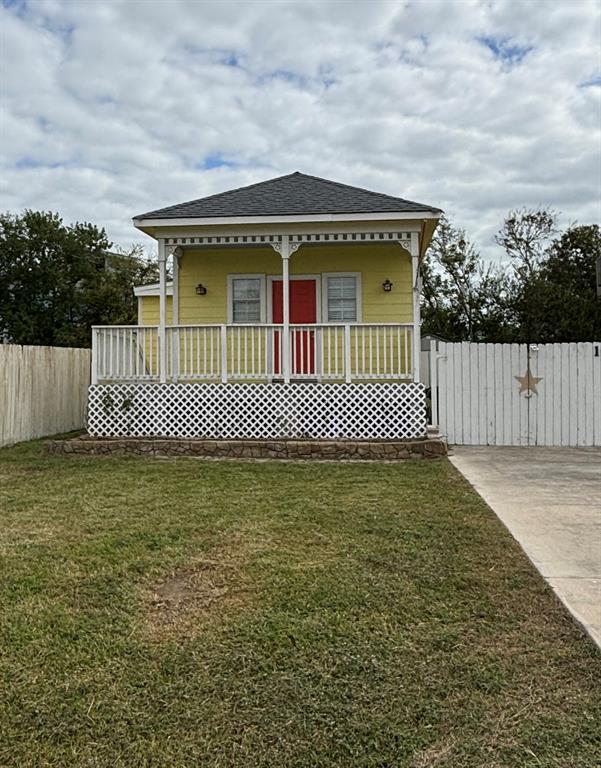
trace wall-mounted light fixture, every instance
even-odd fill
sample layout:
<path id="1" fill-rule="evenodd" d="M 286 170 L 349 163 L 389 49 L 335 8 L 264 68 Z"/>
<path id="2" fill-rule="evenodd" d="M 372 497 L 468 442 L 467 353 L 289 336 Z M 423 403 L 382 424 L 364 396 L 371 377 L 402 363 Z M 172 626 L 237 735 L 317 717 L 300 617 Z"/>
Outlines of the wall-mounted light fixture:
<path id="1" fill-rule="evenodd" d="M 388 279 L 387 279 L 382 283 L 382 287 L 384 291 L 385 292 L 391 292 L 393 287 L 393 283 Z"/>
<path id="2" fill-rule="evenodd" d="M 196 294 L 200 296 L 203 296 L 207 294 L 207 288 L 201 283 L 199 283 L 196 287 Z"/>

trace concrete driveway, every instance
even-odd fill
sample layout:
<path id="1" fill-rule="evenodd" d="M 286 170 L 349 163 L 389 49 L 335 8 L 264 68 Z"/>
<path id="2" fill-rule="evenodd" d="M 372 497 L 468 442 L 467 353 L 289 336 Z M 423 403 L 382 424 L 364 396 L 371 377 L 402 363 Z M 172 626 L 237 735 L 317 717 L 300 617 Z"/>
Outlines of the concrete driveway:
<path id="1" fill-rule="evenodd" d="M 501 519 L 535 565 L 570 611 L 601 648 L 601 448 L 487 447 L 455 446 L 450 459 Z"/>

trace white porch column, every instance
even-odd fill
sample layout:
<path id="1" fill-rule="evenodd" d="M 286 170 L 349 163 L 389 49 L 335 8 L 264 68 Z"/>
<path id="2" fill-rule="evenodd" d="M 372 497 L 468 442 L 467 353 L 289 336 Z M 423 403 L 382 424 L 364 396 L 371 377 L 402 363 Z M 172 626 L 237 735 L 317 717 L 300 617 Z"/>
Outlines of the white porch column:
<path id="1" fill-rule="evenodd" d="M 171 246 L 169 250 L 172 256 L 172 272 L 173 276 L 172 291 L 172 321 L 171 325 L 175 326 L 179 324 L 179 280 L 180 260 L 183 254 L 183 249 L 179 246 Z M 180 344 L 179 331 L 172 329 L 170 334 L 171 348 L 171 373 L 173 381 L 177 382 L 179 374 L 180 348 Z"/>
<path id="2" fill-rule="evenodd" d="M 290 383 L 290 333 L 289 310 L 290 306 L 289 301 L 289 268 L 290 246 L 288 235 L 283 235 L 280 252 L 282 260 L 282 300 L 283 304 L 282 359 L 282 372 L 285 384 Z"/>
<path id="3" fill-rule="evenodd" d="M 283 288 L 282 293 L 282 351 L 281 370 L 284 381 L 286 384 L 290 382 L 291 372 L 290 318 L 289 263 L 290 256 L 298 250 L 302 243 L 298 242 L 290 243 L 289 235 L 282 235 L 282 240 L 269 242 L 273 249 L 281 255 L 282 263 L 282 284 Z"/>
<path id="4" fill-rule="evenodd" d="M 414 382 L 420 382 L 421 333 L 421 312 L 420 308 L 421 286 L 421 279 L 419 267 L 419 235 L 416 231 L 411 233 L 412 284 L 413 298 L 413 343 L 412 348 L 413 370 L 413 378 Z"/>
<path id="5" fill-rule="evenodd" d="M 172 307 L 172 325 L 179 325 L 179 283 L 180 261 L 182 254 L 182 250 L 179 246 L 173 250 L 173 261 L 172 265 L 173 273 L 173 284 Z"/>
<path id="6" fill-rule="evenodd" d="M 158 332 L 159 344 L 159 381 L 164 384 L 167 380 L 167 359 L 166 336 L 166 311 L 167 307 L 166 294 L 166 254 L 165 241 L 161 237 L 158 241 L 159 288 L 159 328 Z"/>

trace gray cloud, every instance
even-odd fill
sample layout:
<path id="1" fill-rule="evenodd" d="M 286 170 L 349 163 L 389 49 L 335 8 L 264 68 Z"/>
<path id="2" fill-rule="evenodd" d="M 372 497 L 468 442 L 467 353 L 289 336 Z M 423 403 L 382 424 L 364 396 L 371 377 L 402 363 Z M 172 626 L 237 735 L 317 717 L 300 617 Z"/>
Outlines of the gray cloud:
<path id="1" fill-rule="evenodd" d="M 311 173 L 441 206 L 493 257 L 497 254 L 491 240 L 508 207 L 548 205 L 562 212 L 565 221 L 598 221 L 601 180 L 601 125 L 600 14 L 597 2 L 537 2 L 485 1 L 233 3 L 213 2 L 77 2 L 5 0 L 0 10 L 0 64 L 3 72 L 0 120 L 1 157 L 0 208 L 16 211 L 25 207 L 58 210 L 66 220 L 89 220 L 106 227 L 109 237 L 124 246 L 136 240 L 152 245 L 130 225 L 133 214 L 295 170 Z"/>

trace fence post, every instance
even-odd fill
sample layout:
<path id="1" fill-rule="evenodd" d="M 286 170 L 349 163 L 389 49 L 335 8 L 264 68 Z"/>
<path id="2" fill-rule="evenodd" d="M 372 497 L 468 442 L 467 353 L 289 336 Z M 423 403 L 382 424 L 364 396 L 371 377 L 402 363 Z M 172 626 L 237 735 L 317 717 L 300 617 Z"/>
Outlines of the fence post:
<path id="1" fill-rule="evenodd" d="M 438 382 L 437 378 L 438 372 L 438 341 L 431 341 L 429 353 L 430 373 L 431 403 L 431 421 L 432 425 L 437 427 L 439 426 L 438 403 Z"/>
<path id="2" fill-rule="evenodd" d="M 99 332 L 98 328 L 92 327 L 92 342 L 91 365 L 91 384 L 95 387 L 98 383 L 98 354 Z"/>
<path id="3" fill-rule="evenodd" d="M 344 329 L 344 349 L 345 371 L 345 379 L 346 383 L 351 383 L 351 352 L 350 329 L 350 324 L 345 324 Z"/>
<path id="4" fill-rule="evenodd" d="M 221 383 L 227 383 L 228 379 L 227 366 L 227 329 L 226 325 L 221 325 L 220 328 L 221 359 Z"/>

